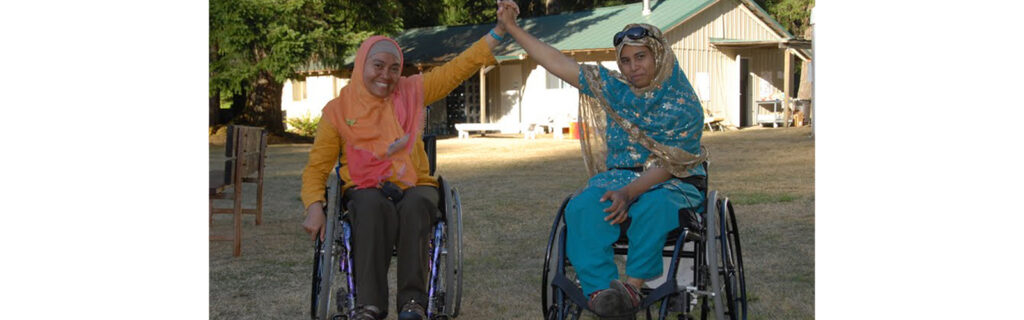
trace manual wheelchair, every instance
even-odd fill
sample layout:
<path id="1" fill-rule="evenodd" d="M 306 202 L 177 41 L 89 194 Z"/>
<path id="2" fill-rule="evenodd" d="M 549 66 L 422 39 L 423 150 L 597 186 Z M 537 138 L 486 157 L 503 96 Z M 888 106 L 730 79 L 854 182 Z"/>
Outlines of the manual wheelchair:
<path id="1" fill-rule="evenodd" d="M 718 191 L 707 191 L 707 178 L 693 184 L 706 195 L 705 203 L 695 208 L 684 208 L 679 210 L 680 226 L 669 233 L 662 255 L 668 262 L 667 272 L 662 276 L 664 282 L 652 289 L 642 288 L 642 292 L 645 296 L 639 308 L 646 311 L 646 319 L 652 319 L 651 308 L 660 302 L 657 319 L 667 319 L 670 312 L 678 312 L 677 319 L 695 318 L 699 304 L 700 319 L 707 319 L 709 315 L 714 315 L 714 319 L 746 320 L 747 316 L 747 298 L 739 235 L 734 210 L 727 197 L 719 197 Z M 577 192 L 564 199 L 557 213 L 548 240 L 542 277 L 542 306 L 545 320 L 579 319 L 584 310 L 591 311 L 566 254 L 566 238 L 565 207 Z M 629 220 L 622 224 L 620 238 L 613 244 L 614 255 L 625 255 L 628 249 L 628 240 L 626 236 Z M 686 258 L 691 266 L 688 271 L 680 267 Z M 709 164 L 706 160 L 702 164 L 706 172 Z"/>
<path id="2" fill-rule="evenodd" d="M 335 173 L 330 176 L 326 192 L 328 201 L 324 211 L 327 216 L 325 230 L 325 242 L 316 237 L 315 244 L 310 311 L 311 319 L 328 320 L 348 319 L 355 308 L 356 294 L 353 274 L 352 231 L 350 216 L 342 197 L 342 183 L 338 174 L 339 167 L 335 166 Z M 461 301 L 462 279 L 462 221 L 461 204 L 457 190 L 439 176 L 439 216 L 433 227 L 428 246 L 428 298 L 426 311 L 427 319 L 450 319 L 458 316 Z M 427 152 L 431 176 L 436 169 L 436 138 L 432 136 L 423 136 L 424 146 Z"/>

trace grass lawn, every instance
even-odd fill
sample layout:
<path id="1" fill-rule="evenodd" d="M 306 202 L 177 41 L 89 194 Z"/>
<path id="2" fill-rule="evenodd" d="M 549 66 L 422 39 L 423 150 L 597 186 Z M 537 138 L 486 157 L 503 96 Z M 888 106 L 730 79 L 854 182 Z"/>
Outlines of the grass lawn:
<path id="1" fill-rule="evenodd" d="M 501 135 L 459 140 L 453 138 L 438 141 L 438 173 L 454 184 L 461 194 L 464 218 L 464 289 L 460 319 L 541 319 L 540 282 L 544 251 L 552 220 L 560 202 L 587 181 L 577 140 L 553 140 L 544 135 L 533 141 Z M 705 133 L 703 141 L 711 153 L 710 186 L 734 201 L 741 233 L 750 305 L 751 319 L 806 319 L 814 317 L 814 140 L 808 138 L 811 129 L 804 127 Z M 209 242 L 210 319 L 303 319 L 309 317 L 310 277 L 312 270 L 312 240 L 301 230 L 302 206 L 299 195 L 302 174 L 310 144 L 270 145 L 265 184 L 263 224 L 255 227 L 251 215 L 244 222 L 242 257 L 232 258 L 230 242 Z M 217 215 L 210 233 L 230 234 L 231 216 Z M 223 146 L 210 145 L 211 167 L 222 166 Z M 253 195 L 254 188 L 246 187 L 246 195 Z M 390 319 L 396 318 L 392 301 Z M 393 262 L 391 292 L 393 296 L 394 266 Z M 256 202 L 249 196 L 250 207 Z"/>

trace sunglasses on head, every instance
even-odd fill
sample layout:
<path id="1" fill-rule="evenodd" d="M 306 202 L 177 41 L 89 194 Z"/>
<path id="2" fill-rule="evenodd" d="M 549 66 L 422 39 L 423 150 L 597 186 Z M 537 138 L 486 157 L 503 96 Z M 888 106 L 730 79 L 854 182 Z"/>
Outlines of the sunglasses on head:
<path id="1" fill-rule="evenodd" d="M 628 37 L 633 40 L 638 40 L 651 35 L 648 30 L 644 28 L 639 26 L 635 26 L 626 30 L 616 33 L 613 39 L 613 45 L 617 47 L 622 41 L 624 37 Z"/>

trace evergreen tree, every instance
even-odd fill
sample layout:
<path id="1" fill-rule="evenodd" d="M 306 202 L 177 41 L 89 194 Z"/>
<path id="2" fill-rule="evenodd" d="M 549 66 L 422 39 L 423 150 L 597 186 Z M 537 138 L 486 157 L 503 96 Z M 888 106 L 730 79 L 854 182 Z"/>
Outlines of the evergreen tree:
<path id="1" fill-rule="evenodd" d="M 443 0 L 443 10 L 440 21 L 444 25 L 455 25 L 478 24 L 487 23 L 496 21 L 496 12 L 497 6 L 495 0 Z"/>
<path id="2" fill-rule="evenodd" d="M 330 68 L 340 68 L 345 57 L 355 50 L 359 43 L 371 34 L 394 34 L 401 30 L 400 6 L 397 0 L 289 0 L 211 0 L 209 13 L 210 47 L 210 108 L 219 108 L 221 98 L 235 101 L 233 108 L 241 107 L 233 122 L 267 127 L 270 132 L 283 133 L 281 102 L 283 82 L 290 77 L 295 77 L 297 71 L 312 65 Z"/>
<path id="3" fill-rule="evenodd" d="M 800 38 L 809 25 L 810 9 L 814 7 L 814 0 L 755 0 L 756 3 L 766 10 L 769 14 L 792 34 Z"/>
<path id="4" fill-rule="evenodd" d="M 403 0 L 401 0 L 403 27 L 405 29 L 442 25 L 441 18 L 444 12 L 445 3 L 441 1 L 404 0 Z"/>

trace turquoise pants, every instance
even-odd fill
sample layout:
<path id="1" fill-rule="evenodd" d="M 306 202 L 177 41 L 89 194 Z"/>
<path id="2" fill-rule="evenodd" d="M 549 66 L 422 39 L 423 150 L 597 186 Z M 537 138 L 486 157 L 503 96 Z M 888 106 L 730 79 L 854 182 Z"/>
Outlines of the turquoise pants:
<path id="1" fill-rule="evenodd" d="M 600 198 L 607 190 L 603 188 L 590 186 L 570 200 L 565 210 L 567 229 L 567 255 L 577 274 L 585 295 L 589 296 L 593 292 L 608 288 L 611 281 L 619 278 L 617 267 L 614 263 L 612 245 L 620 236 L 620 225 L 611 225 L 603 219 L 609 214 L 601 210 L 611 206 L 611 201 L 600 202 Z M 626 265 L 626 275 L 633 278 L 648 279 L 660 276 L 663 272 L 661 251 L 664 246 L 668 232 L 678 227 L 678 209 L 688 207 L 684 194 L 663 188 L 656 188 L 643 194 L 629 207 L 628 212 L 631 222 L 627 234 L 629 241 Z"/>

